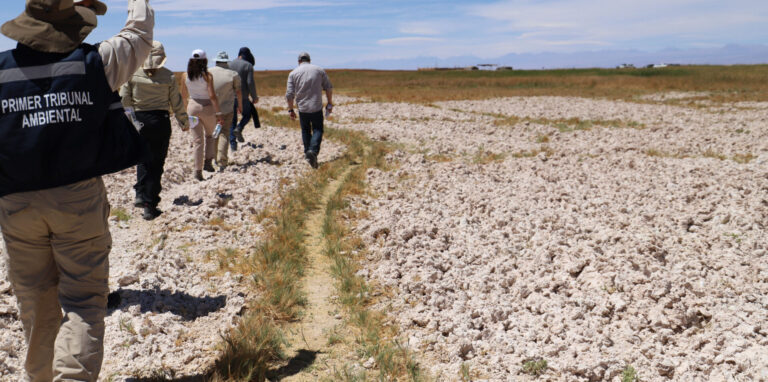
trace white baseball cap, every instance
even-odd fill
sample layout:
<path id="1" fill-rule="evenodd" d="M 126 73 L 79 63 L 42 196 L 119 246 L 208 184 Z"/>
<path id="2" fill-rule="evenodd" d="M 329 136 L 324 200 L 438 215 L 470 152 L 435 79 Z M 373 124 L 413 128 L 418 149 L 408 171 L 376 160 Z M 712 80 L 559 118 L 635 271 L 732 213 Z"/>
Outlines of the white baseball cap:
<path id="1" fill-rule="evenodd" d="M 207 56 L 205 51 L 201 49 L 197 49 L 193 51 L 190 58 L 193 59 L 207 59 Z"/>

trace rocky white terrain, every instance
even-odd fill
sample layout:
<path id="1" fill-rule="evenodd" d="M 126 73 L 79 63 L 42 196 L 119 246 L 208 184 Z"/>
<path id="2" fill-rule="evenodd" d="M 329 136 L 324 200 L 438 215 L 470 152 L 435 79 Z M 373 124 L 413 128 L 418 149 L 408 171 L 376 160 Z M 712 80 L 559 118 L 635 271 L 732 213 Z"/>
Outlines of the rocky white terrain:
<path id="1" fill-rule="evenodd" d="M 101 380 L 120 381 L 155 375 L 195 376 L 206 371 L 215 359 L 222 334 L 234 324 L 243 310 L 246 297 L 255 297 L 238 276 L 218 271 L 220 254 L 240 254 L 249 252 L 259 244 L 262 229 L 253 216 L 278 199 L 282 190 L 311 169 L 304 160 L 300 131 L 266 126 L 258 130 L 248 127 L 244 132 L 247 143 L 230 155 L 231 164 L 224 172 L 204 173 L 206 181 L 198 182 L 192 179 L 193 167 L 191 137 L 174 126 L 170 152 L 165 168 L 160 208 L 164 213 L 152 222 L 143 221 L 140 209 L 133 207 L 135 170 L 131 169 L 105 177 L 113 215 L 110 219 L 113 247 L 110 257 L 110 290 L 120 296 L 120 303 L 109 309 L 106 321 L 105 354 Z M 6 278 L 5 247 L 0 262 L 0 346 L 0 381 L 16 381 L 21 379 L 25 348 L 15 300 Z M 325 141 L 319 159 L 321 163 L 343 155 L 344 147 Z M 126 214 L 131 218 L 117 218 Z"/>
<path id="2" fill-rule="evenodd" d="M 572 381 L 619 380 L 623 369 L 631 364 L 643 381 L 695 381 L 768 380 L 768 194 L 768 114 L 763 107 L 724 112 L 659 105 L 553 97 L 439 103 L 438 107 L 366 104 L 348 105 L 341 120 L 374 115 L 374 120 L 351 125 L 376 137 L 403 144 L 412 150 L 397 150 L 390 157 L 401 166 L 391 172 L 371 171 L 369 180 L 376 197 L 357 199 L 355 206 L 370 214 L 357 228 L 370 247 L 369 264 L 359 273 L 395 289 L 393 300 L 379 302 L 402 327 L 410 345 L 421 352 L 439 380 L 458 380 L 463 363 L 478 380 L 505 381 L 534 379 L 521 370 L 525 361 L 543 359 L 549 364 L 543 380 Z M 584 131 L 532 119 L 560 120 L 572 118 L 595 121 L 622 120 L 628 128 L 603 127 L 597 122 Z M 506 127 L 488 124 L 488 115 L 531 118 Z M 488 163 L 472 155 L 481 143 L 486 150 L 508 156 Z M 430 160 L 432 153 L 454 154 L 452 162 Z M 393 120 L 389 116 L 425 116 L 425 120 Z"/>
<path id="3" fill-rule="evenodd" d="M 368 244 L 367 259 L 359 274 L 392 290 L 376 306 L 387 310 L 422 363 L 440 381 L 458 381 L 463 365 L 476 380 L 501 381 L 535 380 L 523 371 L 523 362 L 544 359 L 548 366 L 539 381 L 619 381 L 623 370 L 631 364 L 643 381 L 768 381 L 768 133 L 768 104 L 758 102 L 684 107 L 663 103 L 706 94 L 675 94 L 649 97 L 638 103 L 558 97 L 526 97 L 420 105 L 370 102 L 337 96 L 333 127 L 361 130 L 374 139 L 393 143 L 392 171 L 369 170 L 370 196 L 355 198 L 352 208 L 367 211 L 355 230 Z M 262 228 L 252 218 L 309 169 L 301 156 L 299 131 L 268 127 L 245 131 L 251 143 L 233 154 L 235 165 L 201 183 L 191 181 L 191 150 L 188 137 L 175 129 L 160 208 L 166 212 L 154 222 L 144 222 L 133 206 L 133 171 L 106 177 L 113 209 L 133 215 L 128 221 L 112 217 L 111 289 L 119 292 L 121 302 L 109 312 L 103 380 L 125 380 L 171 370 L 178 376 L 198 375 L 214 360 L 221 333 L 235 322 L 250 294 L 236 275 L 219 272 L 219 262 L 257 246 Z M 23 359 L 23 338 L 10 285 L 0 280 L 0 380 L 18 380 Z M 338 157 L 345 149 L 326 140 L 320 162 Z M 260 105 L 284 113 L 282 97 L 263 97 Z"/>

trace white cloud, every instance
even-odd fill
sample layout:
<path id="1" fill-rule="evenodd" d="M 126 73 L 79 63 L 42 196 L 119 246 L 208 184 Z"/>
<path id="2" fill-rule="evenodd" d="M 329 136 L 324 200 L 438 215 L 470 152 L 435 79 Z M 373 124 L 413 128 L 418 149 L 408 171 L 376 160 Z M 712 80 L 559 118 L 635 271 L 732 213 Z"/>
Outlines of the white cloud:
<path id="1" fill-rule="evenodd" d="M 230 37 L 234 34 L 247 31 L 246 29 L 240 29 L 230 26 L 226 28 L 212 25 L 197 25 L 192 30 L 188 27 L 182 26 L 166 28 L 156 28 L 154 32 L 155 39 L 164 39 L 169 37 L 182 36 L 186 36 L 191 38 L 212 37 Z"/>
<path id="2" fill-rule="evenodd" d="M 190 11 L 194 12 L 201 11 L 236 11 L 259 10 L 283 7 L 312 7 L 333 5 L 333 3 L 328 1 L 312 0 L 246 0 L 154 0 L 150 3 L 154 9 L 160 11 Z"/>
<path id="3" fill-rule="evenodd" d="M 421 21 L 417 22 L 410 22 L 402 24 L 399 30 L 401 33 L 409 35 L 423 35 L 432 36 L 439 35 L 443 33 L 443 27 L 444 23 L 440 22 L 432 22 Z"/>
<path id="4" fill-rule="evenodd" d="M 571 45 L 588 46 L 592 45 L 593 46 L 609 46 L 613 43 L 602 41 L 578 40 L 571 40 L 553 41 L 549 41 L 545 40 L 540 43 L 553 46 L 567 46 Z"/>
<path id="5" fill-rule="evenodd" d="M 646 0 L 642 1 L 624 0 L 606 1 L 584 0 L 557 0 L 544 2 L 532 0 L 503 0 L 495 3 L 469 6 L 468 13 L 495 24 L 498 33 L 515 34 L 522 39 L 534 38 L 555 41 L 572 40 L 574 45 L 586 45 L 577 43 L 595 41 L 617 43 L 655 39 L 657 44 L 680 44 L 682 40 L 690 37 L 721 39 L 728 39 L 750 29 L 766 36 L 763 26 L 768 20 L 768 2 L 761 0 L 722 1 L 718 0 Z"/>
<path id="6" fill-rule="evenodd" d="M 418 45 L 426 43 L 430 43 L 439 42 L 443 40 L 439 38 L 425 37 L 416 37 L 412 36 L 410 37 L 404 37 L 384 39 L 378 40 L 379 45 L 391 46 L 414 45 Z"/>

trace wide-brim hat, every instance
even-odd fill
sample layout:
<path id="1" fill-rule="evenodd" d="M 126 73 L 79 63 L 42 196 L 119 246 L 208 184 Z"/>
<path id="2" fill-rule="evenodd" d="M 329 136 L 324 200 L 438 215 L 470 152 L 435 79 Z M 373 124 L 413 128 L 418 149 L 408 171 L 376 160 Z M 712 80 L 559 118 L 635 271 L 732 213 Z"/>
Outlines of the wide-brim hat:
<path id="1" fill-rule="evenodd" d="M 161 43 L 157 41 L 153 41 L 153 45 L 149 55 L 143 65 L 143 69 L 148 70 L 155 69 L 159 69 L 163 67 L 167 59 L 164 47 Z"/>
<path id="2" fill-rule="evenodd" d="M 225 63 L 230 61 L 228 54 L 224 51 L 222 51 L 218 53 L 215 59 L 215 62 L 218 63 Z"/>
<path id="3" fill-rule="evenodd" d="M 24 12 L 14 19 L 5 23 L 0 30 L 6 36 L 38 51 L 54 53 L 67 53 L 77 48 L 98 24 L 96 16 L 106 14 L 107 6 L 103 2 L 94 0 L 91 8 L 80 6 L 74 6 L 73 0 L 27 0 Z"/>

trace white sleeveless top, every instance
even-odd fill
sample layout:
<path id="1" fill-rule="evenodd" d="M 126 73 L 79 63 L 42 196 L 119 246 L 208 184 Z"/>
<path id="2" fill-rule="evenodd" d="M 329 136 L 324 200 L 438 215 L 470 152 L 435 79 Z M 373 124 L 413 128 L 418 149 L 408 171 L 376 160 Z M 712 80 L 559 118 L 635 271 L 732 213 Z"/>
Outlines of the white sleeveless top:
<path id="1" fill-rule="evenodd" d="M 201 76 L 192 82 L 187 76 L 186 80 L 186 84 L 189 94 L 190 98 L 195 99 L 210 99 L 208 91 L 208 85 L 204 77 Z"/>

